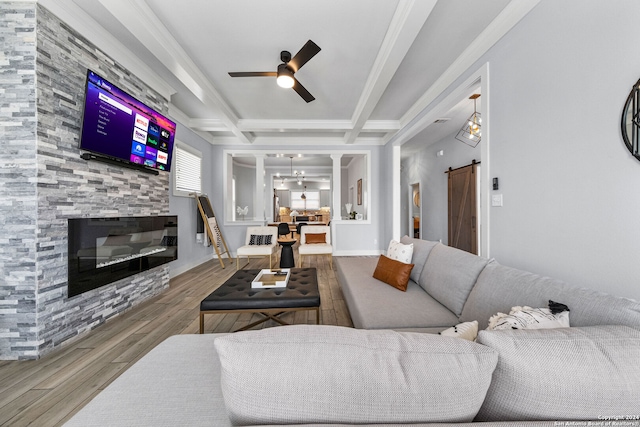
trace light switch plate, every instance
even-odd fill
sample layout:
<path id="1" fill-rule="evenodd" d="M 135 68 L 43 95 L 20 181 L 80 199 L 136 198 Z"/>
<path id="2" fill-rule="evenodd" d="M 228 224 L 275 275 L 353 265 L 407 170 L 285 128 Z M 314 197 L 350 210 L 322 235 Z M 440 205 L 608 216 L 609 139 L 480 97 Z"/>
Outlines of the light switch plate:
<path id="1" fill-rule="evenodd" d="M 499 207 L 503 206 L 503 195 L 501 194 L 496 194 L 491 196 L 491 205 L 495 207 Z"/>

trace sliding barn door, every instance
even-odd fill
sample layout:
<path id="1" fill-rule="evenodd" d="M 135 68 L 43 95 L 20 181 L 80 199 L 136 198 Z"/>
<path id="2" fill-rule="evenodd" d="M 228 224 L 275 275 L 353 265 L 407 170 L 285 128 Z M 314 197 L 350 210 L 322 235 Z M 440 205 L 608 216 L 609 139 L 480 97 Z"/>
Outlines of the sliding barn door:
<path id="1" fill-rule="evenodd" d="M 448 245 L 474 254 L 478 254 L 477 247 L 476 177 L 476 163 L 465 167 L 448 171 Z"/>

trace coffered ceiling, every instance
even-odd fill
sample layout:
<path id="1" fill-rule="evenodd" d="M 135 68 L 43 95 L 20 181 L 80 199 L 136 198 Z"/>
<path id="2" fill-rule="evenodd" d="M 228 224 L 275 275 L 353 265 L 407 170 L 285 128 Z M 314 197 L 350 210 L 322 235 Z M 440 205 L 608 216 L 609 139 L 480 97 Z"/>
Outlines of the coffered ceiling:
<path id="1" fill-rule="evenodd" d="M 377 145 L 406 142 L 402 136 L 433 100 L 537 4 L 538 0 L 138 0 L 38 0 L 45 6 L 123 65 L 171 100 L 170 116 L 193 129 L 211 143 L 251 147 L 260 146 L 325 147 L 329 145 Z M 293 90 L 280 88 L 273 77 L 230 78 L 229 71 L 275 71 L 280 61 L 280 52 L 287 49 L 293 56 L 308 40 L 313 40 L 322 50 L 294 75 L 316 99 L 308 104 Z M 455 131 L 460 124 L 451 119 L 434 131 L 437 135 Z M 429 126 L 422 124 L 420 138 L 429 139 Z M 470 114 L 472 107 L 469 102 L 468 110 L 453 112 L 462 116 Z"/>

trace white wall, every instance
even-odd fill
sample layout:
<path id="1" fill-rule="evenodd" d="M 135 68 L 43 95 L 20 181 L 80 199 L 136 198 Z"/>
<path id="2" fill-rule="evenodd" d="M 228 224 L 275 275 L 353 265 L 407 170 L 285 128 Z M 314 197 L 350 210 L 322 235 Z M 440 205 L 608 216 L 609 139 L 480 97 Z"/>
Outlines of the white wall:
<path id="1" fill-rule="evenodd" d="M 543 1 L 471 68 L 458 82 L 487 61 L 490 66 L 490 176 L 500 178 L 500 189 L 492 194 L 504 194 L 504 206 L 490 208 L 490 254 L 503 264 L 563 279 L 573 284 L 640 300 L 640 228 L 633 226 L 640 212 L 640 192 L 635 188 L 640 182 L 640 163 L 629 154 L 620 137 L 620 117 L 628 92 L 640 76 L 640 55 L 636 54 L 640 39 L 640 2 L 633 0 L 600 1 L 592 0 Z"/>
<path id="2" fill-rule="evenodd" d="M 368 183 L 367 178 L 364 174 L 367 168 L 364 159 L 354 161 L 347 172 L 342 173 L 343 189 L 341 212 L 344 212 L 344 204 L 347 200 L 346 192 L 352 184 L 354 188 L 354 200 L 352 209 L 360 213 L 364 212 L 364 205 L 357 206 L 357 180 L 363 177 L 363 203 L 367 203 L 365 196 L 370 198 L 371 211 L 367 213 L 366 219 L 362 221 L 349 220 L 339 221 L 332 221 L 332 243 L 334 247 L 334 255 L 339 256 L 362 255 L 373 255 L 381 253 L 382 248 L 386 249 L 389 242 L 385 232 L 390 226 L 390 220 L 386 220 L 386 195 L 392 192 L 384 190 L 386 183 L 384 179 L 388 165 L 381 160 L 387 147 L 358 147 L 358 149 L 366 149 L 371 150 L 371 160 L 370 158 L 371 171 L 368 175 L 370 182 L 370 190 L 366 195 Z M 346 189 L 344 185 L 345 179 L 348 183 Z"/>

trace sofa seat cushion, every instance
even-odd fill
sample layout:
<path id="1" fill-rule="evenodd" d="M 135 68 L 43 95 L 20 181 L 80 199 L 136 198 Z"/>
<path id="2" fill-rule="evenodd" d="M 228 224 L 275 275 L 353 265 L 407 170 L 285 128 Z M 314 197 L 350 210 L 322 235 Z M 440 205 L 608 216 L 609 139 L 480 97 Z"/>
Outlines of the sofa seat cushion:
<path id="1" fill-rule="evenodd" d="M 225 334 L 208 334 L 206 335 L 177 335 L 166 339 L 121 375 L 95 397 L 66 423 L 64 427 L 94 427 L 127 426 L 137 427 L 178 426 L 208 427 L 213 426 L 230 426 L 231 424 L 226 413 L 220 383 L 220 364 L 214 345 L 214 339 Z"/>
<path id="2" fill-rule="evenodd" d="M 402 292 L 372 277 L 378 261 L 377 257 L 366 258 L 362 257 L 336 257 L 335 262 L 338 277 L 354 326 L 361 329 L 393 329 L 416 328 L 435 328 L 436 332 L 459 323 L 457 316 L 429 295 L 413 281 L 409 280 L 406 291 Z"/>
<path id="3" fill-rule="evenodd" d="M 557 329 L 480 331 L 477 341 L 498 351 L 499 359 L 487 397 L 477 417 L 479 421 L 518 420 L 599 420 L 606 416 L 638 416 L 640 408 L 640 331 L 626 326 L 608 326 Z"/>
<path id="4" fill-rule="evenodd" d="M 332 245 L 325 243 L 313 243 L 309 244 L 305 244 L 298 247 L 300 254 L 310 255 L 323 254 L 328 254 L 332 253 Z"/>
<path id="5" fill-rule="evenodd" d="M 506 313 L 514 306 L 546 307 L 549 300 L 560 302 L 569 306 L 571 326 L 587 326 L 609 324 L 618 324 L 636 327 L 640 324 L 640 302 L 617 297 L 592 290 L 570 285 L 560 280 L 504 266 L 492 260 L 481 273 L 464 307 L 460 320 L 465 321 L 478 320 L 480 329 L 487 329 L 489 318 L 499 312 Z"/>
<path id="6" fill-rule="evenodd" d="M 391 331 L 367 331 L 335 326 L 309 325 L 294 325 L 285 327 L 241 332 L 215 340 L 222 367 L 222 389 L 226 407 L 233 425 L 317 423 L 408 423 L 431 422 L 467 422 L 473 419 L 484 400 L 497 360 L 497 353 L 490 348 L 459 339 L 428 334 L 402 333 Z"/>
<path id="7" fill-rule="evenodd" d="M 237 254 L 242 256 L 263 255 L 268 255 L 276 252 L 276 247 L 275 243 L 270 245 L 248 245 L 242 246 L 237 249 Z"/>
<path id="8" fill-rule="evenodd" d="M 464 251 L 441 244 L 437 244 L 431 249 L 418 283 L 422 288 L 456 315 L 460 316 L 466 301 L 480 273 L 485 267 L 489 260 Z"/>

